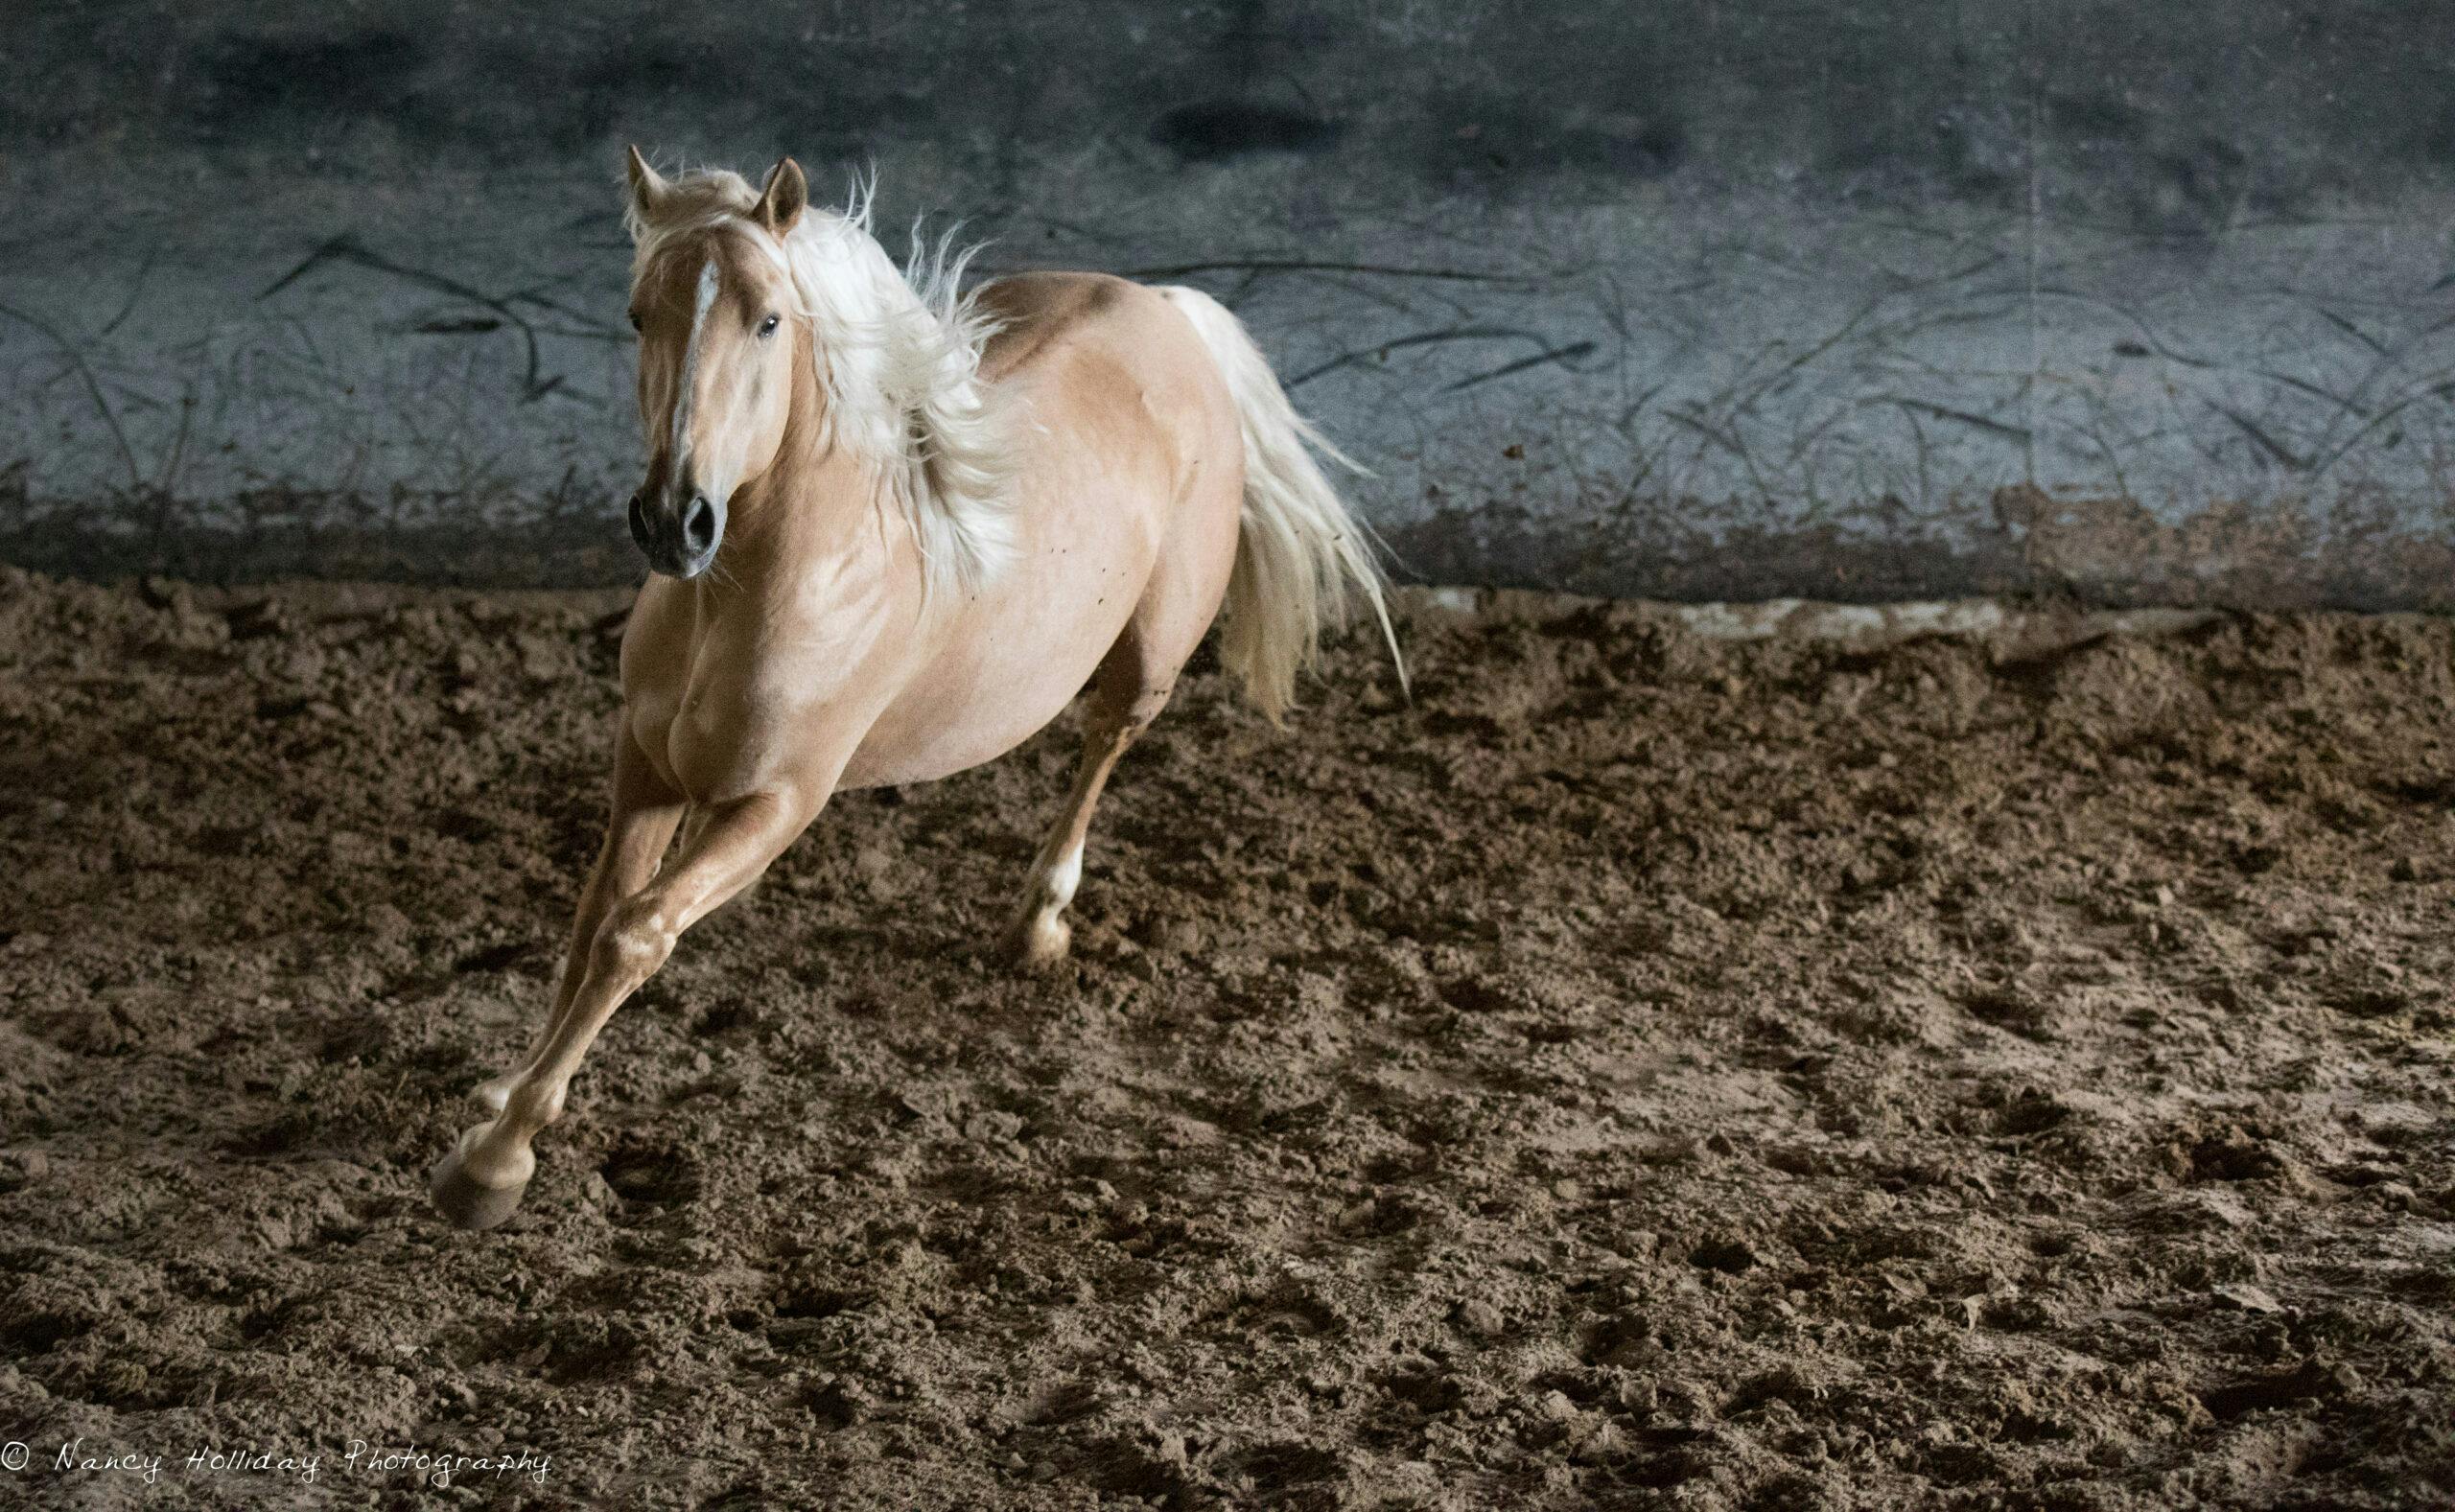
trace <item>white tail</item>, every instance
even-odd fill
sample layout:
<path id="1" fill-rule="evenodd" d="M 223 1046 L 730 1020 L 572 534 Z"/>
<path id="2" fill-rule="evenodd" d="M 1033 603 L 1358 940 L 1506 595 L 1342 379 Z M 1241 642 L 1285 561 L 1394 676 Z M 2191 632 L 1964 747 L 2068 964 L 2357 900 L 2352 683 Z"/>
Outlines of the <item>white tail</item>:
<path id="1" fill-rule="evenodd" d="M 1351 515 L 1306 447 L 1356 473 L 1364 472 L 1295 410 L 1260 350 L 1231 312 L 1199 291 L 1172 286 L 1161 291 L 1189 318 L 1218 365 L 1238 413 L 1244 445 L 1246 478 L 1237 553 L 1227 592 L 1221 661 L 1243 681 L 1253 703 L 1274 722 L 1293 700 L 1296 675 L 1315 663 L 1322 621 L 1344 622 L 1349 584 L 1362 593 L 1384 632 L 1404 691 L 1409 679 L 1386 606 L 1387 582 L 1367 528 Z"/>

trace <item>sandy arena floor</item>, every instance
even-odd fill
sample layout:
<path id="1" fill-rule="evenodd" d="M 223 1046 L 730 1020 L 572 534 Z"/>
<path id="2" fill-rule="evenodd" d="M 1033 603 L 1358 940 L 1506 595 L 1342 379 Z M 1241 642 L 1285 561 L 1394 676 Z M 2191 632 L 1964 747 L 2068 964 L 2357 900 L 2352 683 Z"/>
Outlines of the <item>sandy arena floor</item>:
<path id="1" fill-rule="evenodd" d="M 64 586 L 0 570 L 0 1432 L 33 1458 L 0 1482 L 8 1505 L 512 1504 L 728 1507 L 2093 1508 L 2447 1506 L 2455 1491 L 2455 626 L 2331 616 L 2229 619 L 2156 640 L 1915 640 L 1885 649 L 1699 639 L 1658 611 L 1512 595 L 1472 614 L 1410 597 L 1413 707 L 1356 639 L 1283 734 L 1232 702 L 1207 659 L 1115 782 L 1096 826 L 1069 970 L 1045 981 L 1009 976 L 987 952 L 1072 757 L 1064 730 L 953 781 L 841 799 L 757 893 L 698 930 L 594 1052 L 522 1215 L 493 1235 L 457 1235 L 428 1212 L 422 1174 L 541 1012 L 572 895 L 596 841 L 619 596 Z M 369 1454 L 550 1455 L 546 1476 L 467 1469 L 440 1495 Z M 197 1449 L 319 1456 L 318 1474 L 186 1466 Z M 162 1455 L 162 1480 L 53 1467 L 65 1441 L 86 1455 Z"/>

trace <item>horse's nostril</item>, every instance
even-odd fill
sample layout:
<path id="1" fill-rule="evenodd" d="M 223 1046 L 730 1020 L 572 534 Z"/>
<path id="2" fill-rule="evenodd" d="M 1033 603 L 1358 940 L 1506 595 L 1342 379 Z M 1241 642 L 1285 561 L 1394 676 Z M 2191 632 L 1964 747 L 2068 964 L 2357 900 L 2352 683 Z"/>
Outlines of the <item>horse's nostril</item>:
<path id="1" fill-rule="evenodd" d="M 684 527 L 686 543 L 694 553 L 708 549 L 714 543 L 716 527 L 716 514 L 712 504 L 704 497 L 693 499 L 685 517 Z"/>
<path id="2" fill-rule="evenodd" d="M 627 517 L 630 530 L 636 542 L 645 547 L 649 540 L 643 494 L 635 493 L 629 500 Z"/>

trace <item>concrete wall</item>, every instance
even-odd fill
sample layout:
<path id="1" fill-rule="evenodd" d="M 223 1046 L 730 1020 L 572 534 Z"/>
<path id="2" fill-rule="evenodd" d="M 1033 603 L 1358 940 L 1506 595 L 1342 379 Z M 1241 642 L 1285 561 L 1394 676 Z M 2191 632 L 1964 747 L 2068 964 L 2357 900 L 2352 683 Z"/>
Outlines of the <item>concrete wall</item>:
<path id="1" fill-rule="evenodd" d="M 598 4 L 582 15 L 425 0 L 269 4 L 55 5 L 14 24 L 0 153 L 0 555 L 54 569 L 349 571 L 493 581 L 620 580 L 636 572 L 617 505 L 636 477 L 617 186 L 621 144 L 754 172 L 790 151 L 822 187 L 875 160 L 884 223 L 960 216 L 997 267 L 1087 266 L 1200 284 L 1230 301 L 1256 330 L 1303 405 L 1376 471 L 1355 491 L 1417 575 L 1682 596 L 1882 596 L 2038 587 L 2101 599 L 2443 605 L 2455 591 L 2455 5 L 2443 0 L 2145 6 L 2081 0 L 1920 0 L 1851 6 L 1311 0 L 1220 4 Z"/>

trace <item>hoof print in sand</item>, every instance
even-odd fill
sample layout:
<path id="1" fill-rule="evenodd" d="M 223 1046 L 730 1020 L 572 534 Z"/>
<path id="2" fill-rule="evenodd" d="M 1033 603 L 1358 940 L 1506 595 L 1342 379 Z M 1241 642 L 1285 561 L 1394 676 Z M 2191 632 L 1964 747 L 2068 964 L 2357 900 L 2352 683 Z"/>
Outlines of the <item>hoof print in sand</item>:
<path id="1" fill-rule="evenodd" d="M 701 1179 L 693 1161 L 664 1146 L 626 1143 L 617 1147 L 600 1168 L 600 1174 L 611 1192 L 623 1202 L 625 1209 L 663 1210 L 686 1206 L 700 1197 Z"/>

